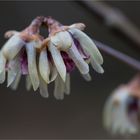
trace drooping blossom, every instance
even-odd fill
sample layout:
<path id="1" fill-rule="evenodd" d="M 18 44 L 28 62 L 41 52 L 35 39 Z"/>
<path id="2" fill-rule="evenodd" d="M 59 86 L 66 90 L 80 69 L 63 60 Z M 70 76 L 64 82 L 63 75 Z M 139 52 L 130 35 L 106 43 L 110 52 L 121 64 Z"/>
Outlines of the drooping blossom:
<path id="1" fill-rule="evenodd" d="M 48 89 L 48 84 L 54 81 L 55 86 L 54 89 L 54 95 L 56 99 L 63 99 L 65 92 L 68 96 L 70 93 L 70 73 L 77 67 L 82 75 L 87 81 L 91 81 L 91 77 L 89 73 L 89 63 L 91 64 L 94 70 L 102 74 L 104 71 L 101 65 L 103 64 L 103 60 L 102 56 L 93 41 L 83 32 L 85 25 L 82 23 L 73 24 L 69 26 L 64 26 L 57 21 L 49 17 L 37 17 L 31 24 L 31 25 L 24 30 L 20 32 L 14 31 L 10 31 L 5 34 L 6 37 L 11 38 L 7 42 L 2 48 L 0 54 L 0 66 L 1 64 L 0 73 L 0 80 L 2 84 L 5 80 L 5 73 L 8 72 L 7 77 L 8 81 L 7 86 L 11 86 L 13 90 L 16 89 L 20 80 L 22 74 L 26 76 L 26 86 L 27 90 L 30 90 L 32 86 L 35 92 L 38 88 L 42 96 L 46 98 L 49 96 Z M 46 39 L 39 34 L 40 27 L 45 25 L 50 33 Z"/>
<path id="2" fill-rule="evenodd" d="M 6 77 L 6 71 L 7 73 L 7 87 L 11 86 L 14 89 L 16 89 L 20 80 L 22 74 L 30 77 L 31 82 L 34 89 L 35 91 L 38 87 L 39 85 L 39 80 L 36 63 L 36 46 L 37 48 L 40 44 L 42 39 L 43 39 L 39 34 L 39 27 L 41 26 L 43 18 L 41 17 L 37 17 L 37 18 L 33 20 L 31 24 L 24 30 L 20 32 L 14 31 L 10 31 L 6 32 L 5 37 L 9 38 L 7 42 L 5 43 L 0 52 L 0 82 L 2 83 L 5 81 Z"/>
<path id="3" fill-rule="evenodd" d="M 128 135 L 135 134 L 137 133 L 139 128 L 140 108 L 140 76 L 136 76 L 129 84 L 125 85 L 122 85 L 119 87 L 114 91 L 113 92 L 106 102 L 104 109 L 103 119 L 105 128 L 110 132 L 113 134 Z"/>
<path id="4" fill-rule="evenodd" d="M 102 56 L 94 43 L 85 33 L 81 31 L 86 27 L 83 23 L 79 23 L 68 26 L 64 26 L 57 21 L 51 18 L 51 17 L 47 17 L 49 18 L 44 19 L 44 24 L 47 26 L 49 33 L 48 37 L 44 40 L 42 44 L 40 56 L 39 67 L 40 75 L 41 75 L 45 82 L 49 83 L 49 75 L 50 71 L 49 66 L 49 61 L 51 57 L 52 64 L 53 62 L 57 70 L 55 82 L 54 95 L 57 99 L 62 99 L 64 98 L 64 94 L 65 92 L 69 94 L 70 90 L 71 89 L 67 86 L 70 86 L 70 73 L 76 66 L 80 72 L 87 81 L 91 81 L 91 77 L 89 73 L 89 63 L 91 64 L 94 70 L 100 73 L 103 73 L 104 71 L 101 65 L 103 64 L 103 60 Z M 47 63 L 47 67 L 44 63 L 44 58 Z M 48 60 L 47 57 L 48 53 L 46 52 L 49 52 Z M 67 91 L 65 90 L 68 89 Z"/>

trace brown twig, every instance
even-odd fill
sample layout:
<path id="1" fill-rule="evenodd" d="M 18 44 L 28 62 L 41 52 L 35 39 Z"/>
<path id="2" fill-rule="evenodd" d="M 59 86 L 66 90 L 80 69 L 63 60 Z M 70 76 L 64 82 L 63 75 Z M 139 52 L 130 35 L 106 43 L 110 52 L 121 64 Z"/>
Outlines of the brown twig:
<path id="1" fill-rule="evenodd" d="M 90 1 L 82 0 L 82 3 L 92 12 L 97 14 L 104 19 L 106 24 L 109 26 L 114 28 L 115 29 L 119 30 L 121 32 L 135 43 L 137 44 L 140 49 L 140 31 L 126 16 L 118 9 L 110 6 L 100 1 L 101 2 Z"/>

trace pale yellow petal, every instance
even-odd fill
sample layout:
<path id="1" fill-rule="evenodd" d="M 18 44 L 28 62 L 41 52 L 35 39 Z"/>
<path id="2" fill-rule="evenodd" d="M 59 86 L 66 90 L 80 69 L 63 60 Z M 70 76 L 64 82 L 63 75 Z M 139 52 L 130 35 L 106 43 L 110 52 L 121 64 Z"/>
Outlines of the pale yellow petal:
<path id="1" fill-rule="evenodd" d="M 70 93 L 70 74 L 66 74 L 66 79 L 65 86 L 64 90 L 65 94 L 69 95 Z"/>
<path id="2" fill-rule="evenodd" d="M 69 56 L 74 62 L 77 67 L 81 73 L 82 74 L 87 74 L 89 71 L 89 66 L 88 65 L 84 60 L 75 46 L 73 42 L 73 44 L 72 47 L 67 50 L 67 53 Z"/>
<path id="3" fill-rule="evenodd" d="M 48 86 L 46 82 L 40 77 L 40 83 L 39 87 L 40 91 L 40 95 L 45 98 L 48 98 L 49 96 L 48 90 Z"/>
<path id="4" fill-rule="evenodd" d="M 9 61 L 8 65 L 8 69 L 7 74 L 8 72 L 7 79 L 7 87 L 9 87 L 15 80 L 17 75 L 20 71 L 20 66 L 19 57 L 18 56 L 16 57 L 12 60 Z"/>
<path id="5" fill-rule="evenodd" d="M 50 83 L 49 82 L 50 68 L 47 54 L 46 49 L 45 49 L 41 51 L 39 58 L 39 69 L 41 77 L 43 78 L 46 83 Z"/>
<path id="6" fill-rule="evenodd" d="M 21 77 L 21 73 L 19 72 L 16 76 L 15 80 L 13 82 L 10 86 L 12 90 L 16 90 L 19 84 Z"/>
<path id="7" fill-rule="evenodd" d="M 97 63 L 102 64 L 103 64 L 103 58 L 101 54 L 92 40 L 83 32 L 77 29 L 73 28 L 69 30 L 70 34 L 71 32 L 75 39 L 76 38 L 80 43 L 81 47 L 89 53 L 92 58 L 93 56 L 93 58 Z"/>
<path id="8" fill-rule="evenodd" d="M 36 46 L 35 42 L 31 42 L 26 44 L 26 49 L 28 60 L 28 67 L 30 79 L 33 86 L 33 89 L 36 91 L 38 89 L 39 85 L 39 80 L 37 68 L 36 59 L 36 51 L 35 46 Z"/>
<path id="9" fill-rule="evenodd" d="M 19 34 L 15 34 L 17 35 L 13 35 L 6 43 L 3 47 L 2 50 L 2 52 L 6 58 L 6 59 L 10 59 L 10 60 L 14 58 L 19 52 L 25 44 L 25 43 L 19 36 Z"/>
<path id="10" fill-rule="evenodd" d="M 30 78 L 30 76 L 28 75 L 26 75 L 26 88 L 28 92 L 32 87 L 32 84 Z"/>
<path id="11" fill-rule="evenodd" d="M 54 90 L 54 97 L 59 100 L 63 100 L 64 98 L 64 92 L 65 86 L 64 82 L 60 76 L 58 75 L 55 81 L 55 83 L 54 87 L 55 85 Z"/>
<path id="12" fill-rule="evenodd" d="M 103 70 L 102 66 L 92 59 L 91 60 L 91 64 L 94 70 L 99 73 L 104 73 L 104 68 Z"/>
<path id="13" fill-rule="evenodd" d="M 58 74 L 57 70 L 54 64 L 50 63 L 49 62 L 50 72 L 50 78 L 49 83 L 53 82 L 56 78 Z"/>
<path id="14" fill-rule="evenodd" d="M 51 41 L 54 45 L 58 47 L 58 49 L 65 51 L 70 48 L 72 44 L 72 40 L 70 34 L 66 31 L 62 31 L 64 32 L 60 32 L 56 34 L 56 35 L 51 37 Z"/>
<path id="15" fill-rule="evenodd" d="M 0 72 L 1 74 L 4 70 L 5 71 L 6 60 L 1 51 L 0 52 Z"/>
<path id="16" fill-rule="evenodd" d="M 92 79 L 89 73 L 82 75 L 85 80 L 87 81 L 91 81 Z"/>
<path id="17" fill-rule="evenodd" d="M 51 53 L 53 60 L 58 72 L 63 80 L 64 82 L 66 78 L 66 68 L 62 57 L 59 50 L 51 43 L 50 42 L 49 49 L 49 50 Z"/>
<path id="18" fill-rule="evenodd" d="M 6 73 L 4 69 L 0 74 L 0 84 L 4 83 L 6 77 Z"/>

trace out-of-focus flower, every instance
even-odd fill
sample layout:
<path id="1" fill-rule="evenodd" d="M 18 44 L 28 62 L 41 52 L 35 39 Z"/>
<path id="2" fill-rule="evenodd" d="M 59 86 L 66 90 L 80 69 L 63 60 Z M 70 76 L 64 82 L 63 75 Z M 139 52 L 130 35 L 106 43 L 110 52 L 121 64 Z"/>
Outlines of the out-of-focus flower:
<path id="1" fill-rule="evenodd" d="M 104 71 L 101 65 L 103 64 L 103 60 L 102 56 L 94 43 L 85 33 L 81 31 L 85 28 L 85 24 L 81 23 L 74 24 L 70 26 L 64 26 L 57 21 L 53 19 L 49 17 L 44 20 L 44 22 L 47 26 L 49 31 L 49 37 L 44 40 L 42 44 L 40 56 L 39 67 L 40 74 L 44 80 L 45 82 L 49 83 L 49 75 L 50 71 L 49 67 L 49 63 L 47 59 L 47 55 L 49 54 L 49 60 L 51 60 L 54 64 L 57 70 L 56 76 L 55 83 L 54 96 L 58 99 L 63 99 L 64 97 L 64 92 L 70 93 L 70 89 L 68 86 L 70 81 L 70 77 L 69 73 L 75 68 L 75 65 L 79 70 L 80 72 L 87 81 L 91 81 L 91 77 L 89 73 L 89 67 L 88 63 L 92 63 L 91 64 L 94 69 L 95 70 L 100 73 L 103 73 Z M 43 61 L 44 59 L 48 66 L 45 66 Z M 48 54 L 46 53 L 49 52 Z"/>
<path id="2" fill-rule="evenodd" d="M 134 134 L 138 132 L 139 125 L 140 111 L 140 76 L 138 76 L 132 80 L 129 84 L 121 86 L 114 91 L 106 102 L 104 109 L 103 119 L 105 128 L 110 132 L 111 132 L 114 134 L 127 135 Z"/>

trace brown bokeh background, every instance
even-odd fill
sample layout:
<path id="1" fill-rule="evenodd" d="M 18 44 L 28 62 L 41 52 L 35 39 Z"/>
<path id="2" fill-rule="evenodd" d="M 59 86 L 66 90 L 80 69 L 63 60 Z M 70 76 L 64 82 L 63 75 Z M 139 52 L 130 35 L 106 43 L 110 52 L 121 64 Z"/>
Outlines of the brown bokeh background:
<path id="1" fill-rule="evenodd" d="M 114 137 L 109 134 L 103 127 L 102 122 L 102 112 L 105 101 L 113 89 L 122 83 L 126 83 L 136 72 L 135 70 L 113 58 L 110 57 L 102 53 L 104 58 L 104 65 L 105 73 L 102 75 L 96 73 L 91 69 L 90 73 L 91 73 L 93 80 L 90 82 L 85 82 L 77 70 L 74 71 L 71 75 L 71 92 L 70 96 L 65 96 L 64 101 L 59 101 L 55 100 L 52 94 L 53 85 L 50 86 L 50 96 L 47 100 L 40 96 L 38 91 L 36 92 L 33 91 L 27 92 L 25 88 L 25 83 L 23 78 L 17 91 L 13 91 L 5 86 L 7 83 L 0 85 L 0 139 L 8 138 L 19 139 L 19 138 L 30 139 L 42 139 L 40 138 L 49 139 L 84 139 L 119 138 L 118 136 Z M 65 24 L 71 24 L 77 22 L 84 22 L 87 27 L 85 32 L 93 38 L 105 43 L 134 57 L 140 59 L 138 51 L 133 50 L 134 44 L 130 43 L 126 38 L 122 38 L 122 36 L 113 32 L 108 27 L 104 25 L 102 21 L 97 18 L 96 15 L 93 15 L 77 2 L 71 1 L 67 2 L 61 1 L 57 2 L 53 1 L 51 2 L 47 1 L 42 2 L 33 1 L 29 2 L 0 2 L 0 45 L 2 46 L 6 40 L 3 37 L 5 31 L 12 29 L 21 30 L 29 24 L 33 18 L 39 15 L 50 15 Z M 140 19 L 139 15 L 140 9 L 140 2 L 125 1 L 123 2 L 115 2 L 111 1 L 107 3 L 121 9 L 135 24 L 140 29 Z M 44 29 L 42 33 L 47 36 Z M 135 138 L 140 138 L 138 134 Z"/>

